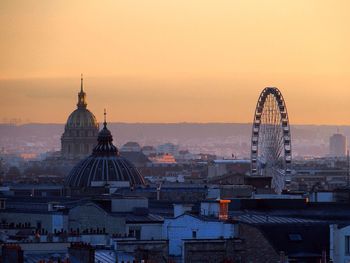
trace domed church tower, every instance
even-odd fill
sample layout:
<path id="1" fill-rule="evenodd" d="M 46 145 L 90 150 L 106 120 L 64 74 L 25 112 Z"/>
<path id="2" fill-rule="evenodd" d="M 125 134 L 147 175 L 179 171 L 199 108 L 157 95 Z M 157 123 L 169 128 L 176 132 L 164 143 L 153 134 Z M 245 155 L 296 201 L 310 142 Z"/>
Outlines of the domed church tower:
<path id="1" fill-rule="evenodd" d="M 99 133 L 97 141 L 99 142 L 92 151 L 91 155 L 80 162 L 71 170 L 65 181 L 66 187 L 73 189 L 84 189 L 108 186 L 129 186 L 131 187 L 141 185 L 145 185 L 145 180 L 136 167 L 127 159 L 121 156 L 116 146 L 112 143 L 113 139 L 111 132 L 107 128 L 106 116 L 103 125 L 104 126 Z"/>
<path id="2" fill-rule="evenodd" d="M 99 131 L 99 126 L 94 115 L 87 109 L 86 94 L 83 89 L 83 77 L 81 74 L 81 89 L 78 94 L 78 98 L 77 109 L 70 114 L 67 121 L 65 126 L 65 130 L 61 138 L 61 153 L 63 158 L 68 159 L 81 159 L 89 155 L 94 147 L 96 146 L 98 133 Z"/>

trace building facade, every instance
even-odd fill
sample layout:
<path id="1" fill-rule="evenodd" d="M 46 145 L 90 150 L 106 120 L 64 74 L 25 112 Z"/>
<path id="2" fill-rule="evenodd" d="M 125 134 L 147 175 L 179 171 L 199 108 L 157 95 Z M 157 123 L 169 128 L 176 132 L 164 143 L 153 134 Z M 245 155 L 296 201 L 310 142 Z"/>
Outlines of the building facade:
<path id="1" fill-rule="evenodd" d="M 350 226 L 348 225 L 343 225 L 334 224 L 330 225 L 330 257 L 333 261 L 334 262 L 349 262 L 350 260 Z"/>

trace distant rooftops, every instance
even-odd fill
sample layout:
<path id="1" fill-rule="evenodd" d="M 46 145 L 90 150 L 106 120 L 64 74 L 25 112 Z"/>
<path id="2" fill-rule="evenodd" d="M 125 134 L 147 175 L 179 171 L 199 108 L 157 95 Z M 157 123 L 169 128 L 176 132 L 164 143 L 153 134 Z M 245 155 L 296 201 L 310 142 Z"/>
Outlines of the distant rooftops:
<path id="1" fill-rule="evenodd" d="M 126 143 L 121 147 L 121 151 L 128 152 L 140 152 L 141 150 L 141 146 L 136 142 L 131 141 Z"/>
<path id="2" fill-rule="evenodd" d="M 238 163 L 243 164 L 250 164 L 250 160 L 244 159 L 215 159 L 217 160 L 213 160 L 212 162 L 218 164 L 240 164 Z"/>
<path id="3" fill-rule="evenodd" d="M 151 151 L 149 150 L 155 151 L 156 149 L 152 146 L 143 146 L 142 149 L 142 151 Z"/>

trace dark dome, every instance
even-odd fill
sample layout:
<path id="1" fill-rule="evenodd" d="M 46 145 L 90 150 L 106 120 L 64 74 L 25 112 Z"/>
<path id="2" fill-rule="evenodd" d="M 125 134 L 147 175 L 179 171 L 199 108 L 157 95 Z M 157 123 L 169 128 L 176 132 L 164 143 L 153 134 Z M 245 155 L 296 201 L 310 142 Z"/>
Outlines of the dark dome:
<path id="1" fill-rule="evenodd" d="M 104 128 L 99 132 L 98 139 L 98 145 L 93 150 L 93 152 L 90 156 L 83 160 L 72 169 L 65 182 L 66 186 L 76 188 L 99 186 L 103 186 L 107 184 L 114 184 L 118 182 L 127 181 L 129 182 L 130 186 L 139 185 L 144 185 L 145 183 L 144 179 L 135 166 L 128 160 L 120 155 L 118 149 L 112 144 L 113 139 L 111 133 L 107 128 L 106 122 L 104 122 Z"/>

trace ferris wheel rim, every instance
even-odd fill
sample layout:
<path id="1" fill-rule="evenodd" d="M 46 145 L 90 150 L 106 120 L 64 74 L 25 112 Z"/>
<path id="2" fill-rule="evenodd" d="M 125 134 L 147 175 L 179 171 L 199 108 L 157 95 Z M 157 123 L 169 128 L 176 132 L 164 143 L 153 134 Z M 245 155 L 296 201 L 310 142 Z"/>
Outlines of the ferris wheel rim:
<path id="1" fill-rule="evenodd" d="M 286 174 L 290 173 L 290 165 L 292 160 L 291 137 L 288 113 L 285 101 L 282 94 L 278 88 L 274 87 L 266 87 L 260 94 L 255 109 L 253 122 L 251 142 L 251 175 L 258 175 L 258 170 L 259 152 L 259 144 L 260 146 L 259 140 L 261 129 L 261 122 L 265 104 L 267 99 L 273 98 L 277 103 L 280 120 L 280 126 L 282 133 L 283 147 L 283 160 Z M 277 124 L 275 128 L 278 126 Z"/>

